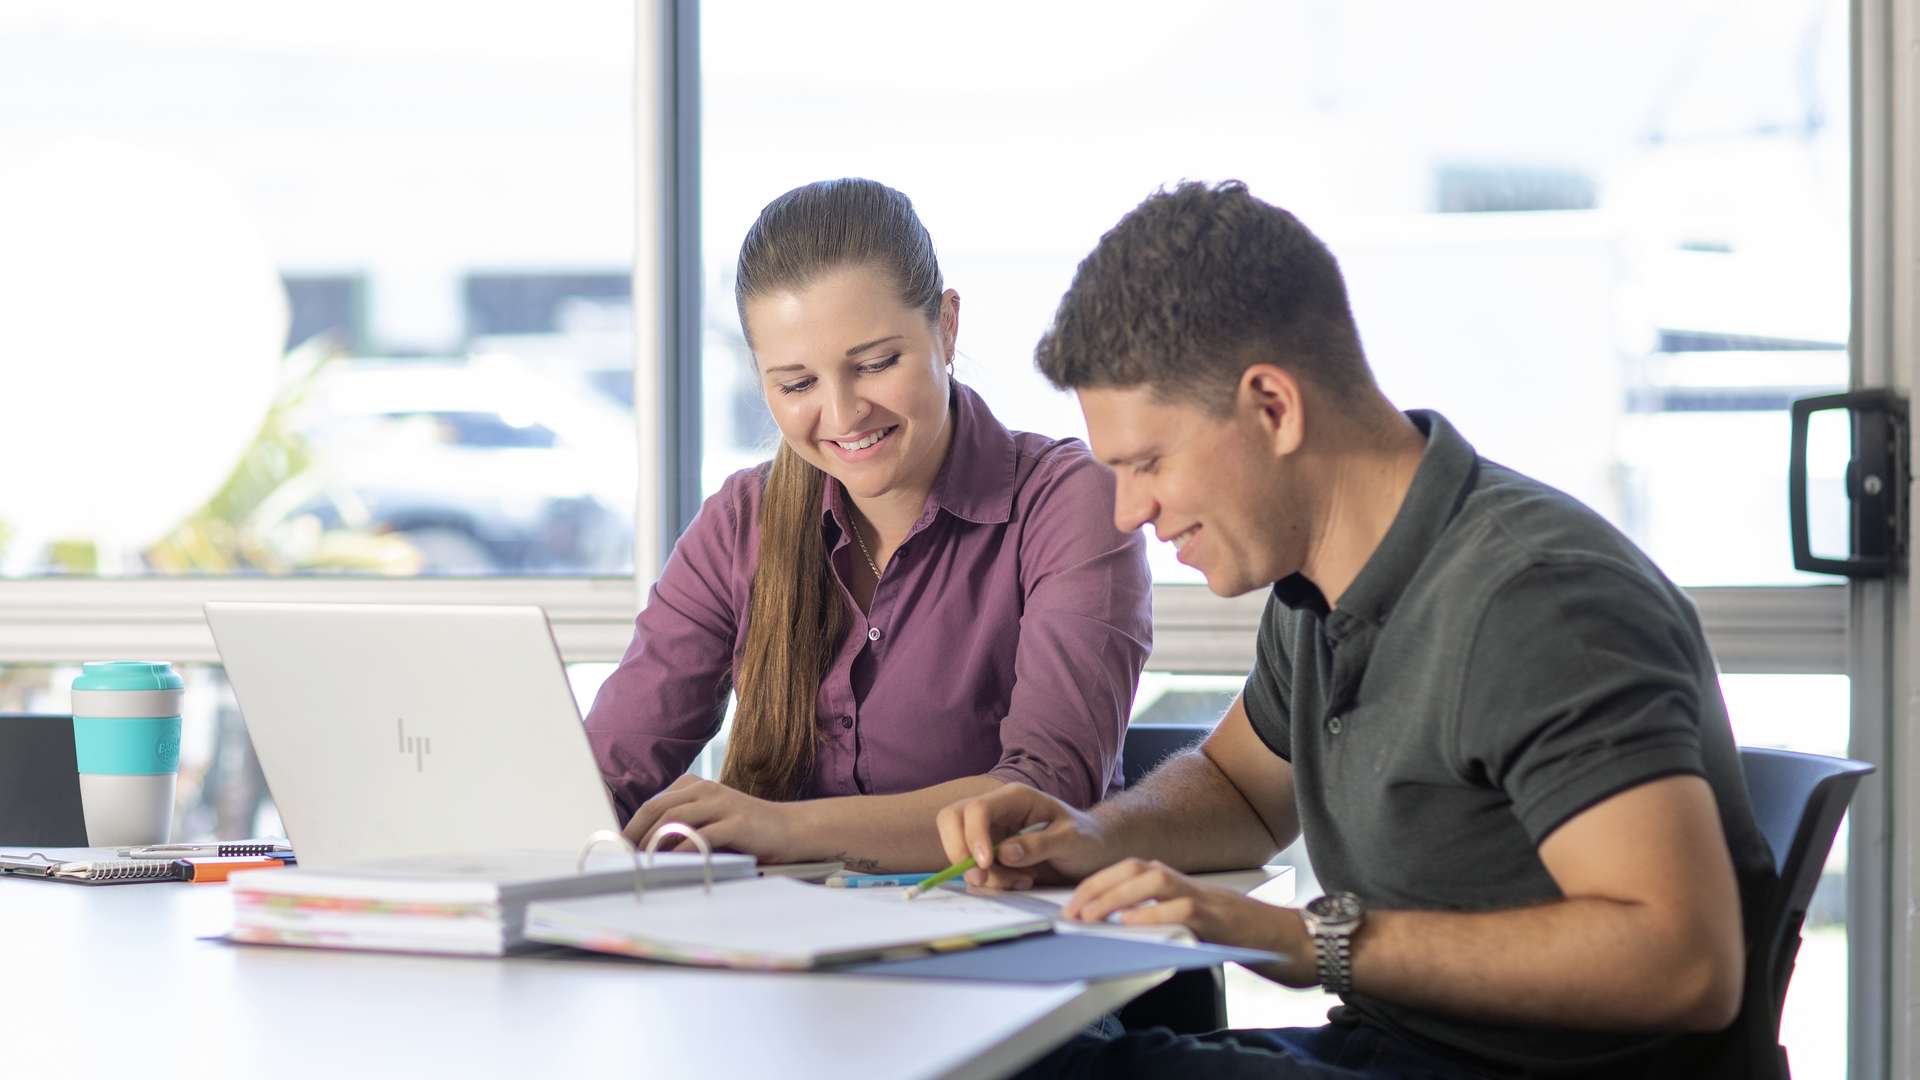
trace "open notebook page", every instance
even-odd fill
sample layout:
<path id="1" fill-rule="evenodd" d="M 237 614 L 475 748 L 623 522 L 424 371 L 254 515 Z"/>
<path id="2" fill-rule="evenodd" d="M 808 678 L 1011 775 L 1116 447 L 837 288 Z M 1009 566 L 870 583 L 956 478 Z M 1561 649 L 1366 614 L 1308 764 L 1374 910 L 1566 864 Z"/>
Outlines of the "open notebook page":
<path id="1" fill-rule="evenodd" d="M 534 903 L 528 911 L 527 936 L 533 940 L 679 963 L 773 969 L 799 969 L 948 948 L 1049 930 L 1052 920 L 978 897 L 943 890 L 908 903 L 901 889 L 834 890 L 778 877 L 717 883 L 710 894 L 697 887 L 649 892 L 639 901 L 631 893 Z"/>

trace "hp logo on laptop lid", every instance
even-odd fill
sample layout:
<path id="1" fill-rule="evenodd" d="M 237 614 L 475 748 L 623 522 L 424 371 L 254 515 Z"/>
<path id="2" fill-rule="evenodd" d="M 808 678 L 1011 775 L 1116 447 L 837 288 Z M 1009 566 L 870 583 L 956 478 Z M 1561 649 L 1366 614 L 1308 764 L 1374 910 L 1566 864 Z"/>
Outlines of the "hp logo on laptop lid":
<path id="1" fill-rule="evenodd" d="M 424 772 L 424 757 L 430 755 L 430 738 L 423 736 L 410 736 L 405 731 L 405 722 L 403 717 L 396 719 L 400 753 L 404 755 L 412 754 L 416 761 L 416 772 Z"/>

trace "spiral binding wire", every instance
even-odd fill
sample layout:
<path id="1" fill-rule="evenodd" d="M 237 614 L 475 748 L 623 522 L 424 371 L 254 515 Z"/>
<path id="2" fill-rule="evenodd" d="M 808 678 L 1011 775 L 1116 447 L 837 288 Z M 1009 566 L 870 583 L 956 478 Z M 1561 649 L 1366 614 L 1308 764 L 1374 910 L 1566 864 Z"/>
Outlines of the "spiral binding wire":
<path id="1" fill-rule="evenodd" d="M 160 880 L 172 879 L 174 873 L 172 863 L 167 861 L 131 861 L 123 863 L 106 863 L 96 862 L 83 864 L 86 869 L 64 874 L 57 869 L 54 876 L 67 876 L 102 882 Z"/>

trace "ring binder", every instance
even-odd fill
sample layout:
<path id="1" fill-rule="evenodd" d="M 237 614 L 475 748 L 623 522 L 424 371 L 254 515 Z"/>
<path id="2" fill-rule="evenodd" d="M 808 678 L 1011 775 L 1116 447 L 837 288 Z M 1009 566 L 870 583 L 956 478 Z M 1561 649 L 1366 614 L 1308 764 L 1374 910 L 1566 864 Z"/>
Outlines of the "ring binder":
<path id="1" fill-rule="evenodd" d="M 897 891 L 880 889 L 836 890 L 777 876 L 728 881 L 703 894 L 689 888 L 657 889 L 641 904 L 619 893 L 536 901 L 528 907 L 526 937 L 531 940 L 672 963 L 768 970 L 808 970 L 867 960 L 939 952 L 1053 930 L 1053 919 L 963 893 L 943 893 L 939 903 L 902 904 Z"/>
<path id="2" fill-rule="evenodd" d="M 657 827 L 642 856 L 622 833 L 609 829 L 596 830 L 589 836 L 576 856 L 576 873 L 584 873 L 587 859 L 593 850 L 602 843 L 614 843 L 623 849 L 634 862 L 633 889 L 636 903 L 644 901 L 645 884 L 644 871 L 651 868 L 658 846 L 665 837 L 671 835 L 691 839 L 702 854 L 703 891 L 711 894 L 714 882 L 712 862 L 713 852 L 708 842 L 694 827 L 678 822 L 666 822 Z"/>
<path id="3" fill-rule="evenodd" d="M 584 825 L 575 833 L 582 841 L 562 848 L 479 850 L 344 862 L 326 870 L 296 867 L 238 874 L 232 889 L 235 941 L 264 944 L 473 955 L 507 955 L 533 945 L 525 936 L 526 910 L 536 900 L 601 896 L 624 909 L 642 913 L 660 908 L 672 892 L 684 892 L 694 902 L 709 899 L 691 885 L 752 878 L 755 864 L 751 855 L 729 853 L 648 855 L 645 866 L 617 830 L 589 831 Z M 629 861 L 593 856 L 594 847 L 614 844 L 629 852 Z M 635 903 L 645 884 L 653 884 L 644 909 Z M 713 887 L 714 898 L 727 891 Z"/>

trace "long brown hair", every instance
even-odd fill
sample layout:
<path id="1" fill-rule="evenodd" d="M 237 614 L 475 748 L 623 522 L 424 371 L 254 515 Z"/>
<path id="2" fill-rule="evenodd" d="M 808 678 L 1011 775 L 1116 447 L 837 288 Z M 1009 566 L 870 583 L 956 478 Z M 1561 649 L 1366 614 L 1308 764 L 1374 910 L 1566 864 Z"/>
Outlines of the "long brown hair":
<path id="1" fill-rule="evenodd" d="M 734 668 L 738 705 L 720 779 L 731 787 L 761 798 L 797 798 L 812 773 L 816 744 L 816 699 L 846 624 L 844 601 L 830 572 L 820 517 L 826 476 L 781 442 L 771 463 L 761 508 L 758 563 L 751 588 L 746 637 Z M 787 192 L 768 205 L 746 235 L 738 258 L 735 293 L 742 329 L 752 347 L 745 309 L 749 300 L 774 291 L 799 289 L 830 271 L 857 266 L 877 268 L 895 280 L 903 303 L 937 321 L 944 287 L 931 240 L 906 196 L 873 180 L 841 179 L 816 182 Z"/>

